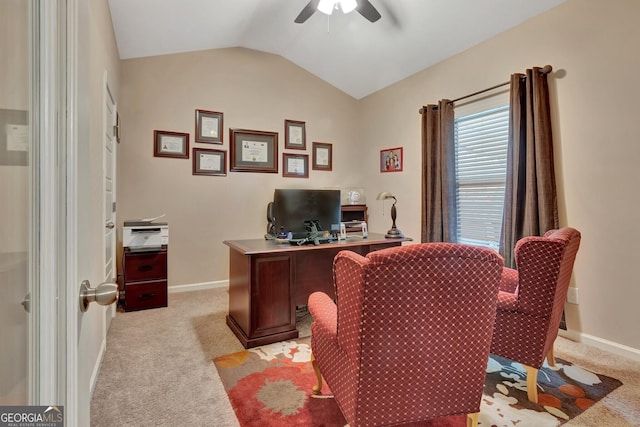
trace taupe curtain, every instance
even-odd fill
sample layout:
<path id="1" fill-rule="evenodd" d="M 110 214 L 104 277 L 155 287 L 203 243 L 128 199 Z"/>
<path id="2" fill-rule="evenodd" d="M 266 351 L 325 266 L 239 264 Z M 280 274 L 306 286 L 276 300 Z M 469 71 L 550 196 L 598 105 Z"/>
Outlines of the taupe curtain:
<path id="1" fill-rule="evenodd" d="M 454 112 L 453 105 L 448 99 L 439 100 L 438 105 L 427 105 L 420 110 L 422 118 L 422 160 L 423 164 L 422 173 L 422 209 L 421 242 L 454 242 L 456 238 L 455 167 L 454 134 Z"/>
<path id="2" fill-rule="evenodd" d="M 513 250 L 518 240 L 527 236 L 541 235 L 548 230 L 558 227 L 557 195 L 554 168 L 553 146 L 550 115 L 547 75 L 541 68 L 535 67 L 526 71 L 526 75 L 520 74 L 512 74 L 510 82 L 510 109 L 507 172 L 502 232 L 499 250 L 505 261 L 505 266 L 514 267 Z"/>

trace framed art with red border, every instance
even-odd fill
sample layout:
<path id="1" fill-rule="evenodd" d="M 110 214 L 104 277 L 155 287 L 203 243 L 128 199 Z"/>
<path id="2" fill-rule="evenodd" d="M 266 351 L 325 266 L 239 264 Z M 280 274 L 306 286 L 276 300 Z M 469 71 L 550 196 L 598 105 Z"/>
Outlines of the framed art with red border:
<path id="1" fill-rule="evenodd" d="M 403 170 L 403 147 L 395 147 L 397 148 L 384 149 L 380 151 L 380 173 L 391 172 L 399 172 Z"/>
<path id="2" fill-rule="evenodd" d="M 308 160 L 309 156 L 306 154 L 301 154 L 283 153 L 283 171 L 282 176 L 287 177 L 308 178 L 309 174 L 308 165 Z"/>
<path id="3" fill-rule="evenodd" d="M 196 109 L 195 124 L 195 142 L 201 143 L 223 144 L 223 113 L 219 112 Z"/>
<path id="4" fill-rule="evenodd" d="M 285 119 L 285 149 L 291 149 L 306 150 L 306 127 L 305 122 Z"/>
<path id="5" fill-rule="evenodd" d="M 189 157 L 189 133 L 174 132 L 159 130 L 154 130 L 154 157 L 160 157 L 181 158 L 188 159 Z"/>
<path id="6" fill-rule="evenodd" d="M 332 171 L 332 144 L 328 143 L 316 142 L 312 142 L 312 170 L 319 170 Z"/>
<path id="7" fill-rule="evenodd" d="M 230 171 L 249 172 L 278 173 L 278 132 L 273 132 L 243 129 L 229 129 L 230 137 Z"/>
<path id="8" fill-rule="evenodd" d="M 193 150 L 193 175 L 220 176 L 226 176 L 226 150 L 207 149 L 194 147 Z"/>

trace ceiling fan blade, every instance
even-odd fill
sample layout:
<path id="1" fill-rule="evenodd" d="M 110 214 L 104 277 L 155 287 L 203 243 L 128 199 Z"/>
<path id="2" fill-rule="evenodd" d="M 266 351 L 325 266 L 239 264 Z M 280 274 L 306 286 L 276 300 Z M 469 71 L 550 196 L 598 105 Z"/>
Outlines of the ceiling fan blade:
<path id="1" fill-rule="evenodd" d="M 304 23 L 317 9 L 318 3 L 319 5 L 319 0 L 311 0 L 303 9 L 293 22 L 298 23 Z"/>
<path id="2" fill-rule="evenodd" d="M 375 22 L 382 17 L 380 14 L 372 4 L 367 0 L 357 0 L 357 6 L 356 10 L 364 17 L 371 22 Z"/>

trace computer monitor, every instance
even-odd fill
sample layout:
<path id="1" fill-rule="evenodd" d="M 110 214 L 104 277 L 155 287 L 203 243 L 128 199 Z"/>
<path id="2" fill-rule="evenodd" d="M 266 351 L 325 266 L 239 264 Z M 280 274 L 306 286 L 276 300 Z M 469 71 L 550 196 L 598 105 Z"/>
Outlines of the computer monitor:
<path id="1" fill-rule="evenodd" d="M 274 193 L 273 208 L 275 219 L 275 231 L 279 232 L 281 228 L 285 232 L 292 232 L 294 238 L 305 238 L 308 231 L 306 221 L 317 221 L 321 229 L 333 232 L 339 231 L 339 227 L 341 219 L 341 201 L 340 190 L 326 189 L 276 189 Z"/>

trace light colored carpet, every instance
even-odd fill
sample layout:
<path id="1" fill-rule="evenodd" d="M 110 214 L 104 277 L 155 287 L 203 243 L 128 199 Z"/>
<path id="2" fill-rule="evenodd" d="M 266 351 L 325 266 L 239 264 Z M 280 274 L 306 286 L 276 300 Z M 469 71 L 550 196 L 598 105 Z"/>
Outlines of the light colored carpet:
<path id="1" fill-rule="evenodd" d="M 244 349 L 224 322 L 228 305 L 228 294 L 226 288 L 169 294 L 169 306 L 164 308 L 117 314 L 108 333 L 107 348 L 91 404 L 91 426 L 99 427 L 126 426 L 239 426 L 212 360 L 216 357 Z M 584 413 L 569 422 L 565 426 L 621 427 L 640 426 L 640 363 L 558 337 L 556 344 L 556 356 L 598 373 L 620 379 L 624 384 Z M 310 316 L 300 313 L 298 327 L 301 336 L 309 335 Z"/>

